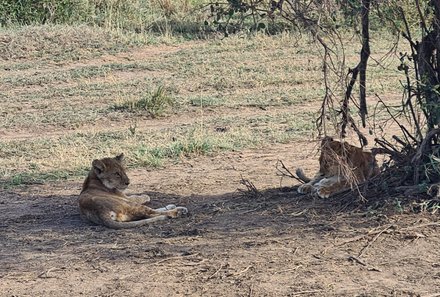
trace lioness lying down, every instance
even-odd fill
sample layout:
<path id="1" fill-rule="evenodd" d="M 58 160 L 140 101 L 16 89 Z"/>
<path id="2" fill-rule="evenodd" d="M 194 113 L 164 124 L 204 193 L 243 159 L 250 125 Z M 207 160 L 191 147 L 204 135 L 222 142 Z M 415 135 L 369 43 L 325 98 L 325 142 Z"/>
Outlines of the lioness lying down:
<path id="1" fill-rule="evenodd" d="M 319 171 L 313 179 L 308 178 L 300 168 L 296 169 L 297 176 L 306 183 L 301 185 L 297 188 L 299 193 L 313 193 L 322 198 L 326 198 L 336 193 L 365 181 L 371 177 L 377 175 L 380 171 L 376 161 L 372 153 L 365 151 L 361 148 L 349 144 L 345 142 L 336 141 L 329 137 L 325 137 L 321 143 L 321 153 L 319 159 L 319 163 L 320 167 Z"/>
<path id="2" fill-rule="evenodd" d="M 130 182 L 126 174 L 123 164 L 123 153 L 113 158 L 106 158 L 93 161 L 91 169 L 83 184 L 82 190 L 79 197 L 79 206 L 81 215 L 94 223 L 99 224 L 115 229 L 130 228 L 144 225 L 161 220 L 178 217 L 188 212 L 185 207 L 177 207 L 174 205 L 169 205 L 163 208 L 153 209 L 146 206 L 143 203 L 149 202 L 150 198 L 141 196 L 127 197 L 122 191 L 126 189 Z"/>

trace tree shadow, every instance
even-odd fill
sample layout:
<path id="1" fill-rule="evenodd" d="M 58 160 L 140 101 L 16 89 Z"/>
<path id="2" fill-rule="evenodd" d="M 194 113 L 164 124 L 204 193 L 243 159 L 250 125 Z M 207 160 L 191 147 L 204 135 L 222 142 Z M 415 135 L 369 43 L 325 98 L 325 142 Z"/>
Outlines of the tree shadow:
<path id="1" fill-rule="evenodd" d="M 318 234 L 326 234 L 346 230 L 348 225 L 353 228 L 378 226 L 380 217 L 367 212 L 352 218 L 351 213 L 356 210 L 341 207 L 339 203 L 331 199 L 315 199 L 309 196 L 297 194 L 295 187 L 269 189 L 257 192 L 240 191 L 219 195 L 205 196 L 199 195 L 183 196 L 166 194 L 158 192 L 145 192 L 136 194 L 148 194 L 151 198 L 151 207 L 155 208 L 170 204 L 185 206 L 189 209 L 189 214 L 183 218 L 172 219 L 139 228 L 122 230 L 114 230 L 82 220 L 79 214 L 76 195 L 64 196 L 26 196 L 11 192 L 0 195 L 0 212 L 5 215 L 0 225 L 0 261 L 4 264 L 2 269 L 10 269 L 30 254 L 37 258 L 49 254 L 72 253 L 88 259 L 97 254 L 101 257 L 121 260 L 141 255 L 148 258 L 172 256 L 191 253 L 195 245 L 182 243 L 191 238 L 208 238 L 204 243 L 211 250 L 221 250 L 225 248 L 225 240 L 238 241 L 248 237 L 247 245 L 257 244 L 258 240 L 264 238 L 276 238 L 291 234 L 296 229 L 301 229 Z M 114 248 L 115 244 L 122 248 Z"/>

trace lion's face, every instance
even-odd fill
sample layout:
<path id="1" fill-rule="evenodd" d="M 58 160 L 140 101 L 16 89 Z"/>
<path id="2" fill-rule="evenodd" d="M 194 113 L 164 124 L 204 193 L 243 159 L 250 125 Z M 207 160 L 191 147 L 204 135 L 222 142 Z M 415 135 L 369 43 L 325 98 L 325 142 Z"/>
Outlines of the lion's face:
<path id="1" fill-rule="evenodd" d="M 130 181 L 125 171 L 123 160 L 124 157 L 122 153 L 114 158 L 106 158 L 98 160 L 93 160 L 92 165 L 93 169 L 97 177 L 103 184 L 107 188 L 113 190 L 124 190 L 129 186 Z"/>
<path id="2" fill-rule="evenodd" d="M 320 172 L 325 176 L 338 176 L 350 173 L 349 175 L 354 175 L 353 177 L 360 182 L 379 173 L 379 169 L 376 161 L 371 152 L 362 151 L 362 148 L 356 147 L 345 142 L 344 143 L 330 139 L 324 139 L 321 147 L 320 164 Z M 344 177 L 348 179 L 348 176 Z"/>
<path id="3" fill-rule="evenodd" d="M 327 137 L 322 140 L 321 147 L 321 152 L 319 160 L 320 168 L 320 173 L 326 176 L 332 176 L 340 174 L 340 170 L 341 162 L 347 160 L 347 151 L 345 151 L 343 146 L 341 142 L 335 141 L 329 137 Z"/>

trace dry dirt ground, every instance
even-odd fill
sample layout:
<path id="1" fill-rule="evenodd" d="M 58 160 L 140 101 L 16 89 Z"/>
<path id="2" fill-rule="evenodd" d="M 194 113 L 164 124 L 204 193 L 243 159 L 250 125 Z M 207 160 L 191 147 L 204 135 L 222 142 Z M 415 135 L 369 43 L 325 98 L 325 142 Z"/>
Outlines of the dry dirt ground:
<path id="1" fill-rule="evenodd" d="M 158 206 L 171 203 L 187 206 L 190 212 L 187 217 L 163 222 L 133 230 L 111 230 L 82 221 L 78 213 L 77 196 L 80 190 L 80 180 L 29 187 L 2 192 L 0 198 L 0 211 L 2 215 L 0 226 L 0 296 L 354 296 L 440 296 L 440 245 L 438 216 L 426 214 L 398 214 L 393 212 L 356 210 L 344 208 L 335 200 L 318 200 L 296 194 L 293 180 L 280 180 L 276 173 L 275 165 L 278 159 L 288 160 L 288 164 L 303 164 L 298 147 L 304 147 L 306 143 L 293 143 L 263 150 L 221 154 L 213 157 L 197 157 L 161 170 L 148 171 L 139 169 L 130 171 L 133 186 L 128 193 L 148 193 L 152 198 L 152 206 Z M 245 188 L 239 183 L 242 177 L 252 181 L 262 195 L 251 195 L 236 190 Z"/>

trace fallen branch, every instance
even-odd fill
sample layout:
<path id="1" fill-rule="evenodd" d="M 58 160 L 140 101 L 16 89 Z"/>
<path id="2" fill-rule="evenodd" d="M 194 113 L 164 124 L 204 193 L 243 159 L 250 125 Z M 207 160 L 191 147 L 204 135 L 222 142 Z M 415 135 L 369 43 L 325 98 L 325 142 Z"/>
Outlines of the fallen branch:
<path id="1" fill-rule="evenodd" d="M 233 276 L 240 276 L 242 274 L 246 273 L 249 269 L 253 267 L 254 266 L 250 265 L 246 267 L 246 268 L 239 272 L 233 274 Z"/>
<path id="2" fill-rule="evenodd" d="M 398 231 L 407 230 L 418 229 L 423 227 L 434 226 L 440 226 L 440 222 L 434 222 L 432 223 L 428 223 L 412 226 L 407 227 L 403 228 L 402 228 Z"/>
<path id="3" fill-rule="evenodd" d="M 367 236 L 368 235 L 359 235 L 361 236 L 357 236 L 346 240 L 340 243 L 335 245 L 337 247 L 339 247 L 349 243 L 361 240 Z"/>
<path id="4" fill-rule="evenodd" d="M 55 278 L 55 276 L 49 276 L 49 272 L 50 273 L 61 269 L 53 267 L 51 268 L 47 269 L 49 270 L 44 271 L 37 276 L 39 278 Z"/>
<path id="5" fill-rule="evenodd" d="M 319 293 L 323 291 L 324 290 L 309 290 L 307 291 L 303 291 L 293 292 L 290 294 L 288 295 L 292 296 L 296 296 L 306 294 Z"/>
<path id="6" fill-rule="evenodd" d="M 208 280 L 212 278 L 218 273 L 219 273 L 222 268 L 227 267 L 228 264 L 221 264 L 219 268 L 211 275 L 206 279 Z"/>
<path id="7" fill-rule="evenodd" d="M 367 264 L 361 260 L 359 258 L 352 255 L 349 255 L 348 259 L 349 261 L 353 261 L 363 266 L 367 266 Z"/>
<path id="8" fill-rule="evenodd" d="M 367 245 L 363 247 L 359 253 L 358 252 L 358 257 L 361 257 L 364 252 L 378 239 L 380 235 L 392 227 L 394 227 L 395 226 L 391 224 L 389 225 L 378 233 L 371 241 L 369 241 Z"/>
<path id="9" fill-rule="evenodd" d="M 351 261 L 355 262 L 363 266 L 367 267 L 367 270 L 372 271 L 382 272 L 381 271 L 381 270 L 373 266 L 370 266 L 366 263 L 357 257 L 352 255 L 349 255 L 348 260 Z"/>
<path id="10" fill-rule="evenodd" d="M 175 260 L 185 258 L 191 257 L 199 255 L 199 253 L 193 253 L 195 254 L 183 255 L 179 256 L 169 257 L 153 263 L 149 265 L 155 265 L 160 264 L 164 262 L 170 261 L 171 260 Z"/>

